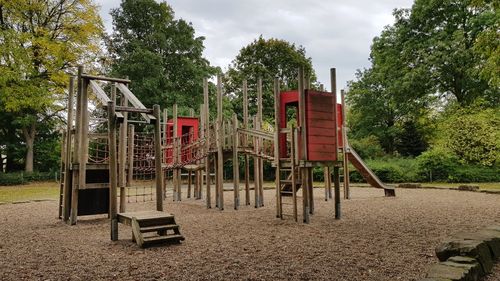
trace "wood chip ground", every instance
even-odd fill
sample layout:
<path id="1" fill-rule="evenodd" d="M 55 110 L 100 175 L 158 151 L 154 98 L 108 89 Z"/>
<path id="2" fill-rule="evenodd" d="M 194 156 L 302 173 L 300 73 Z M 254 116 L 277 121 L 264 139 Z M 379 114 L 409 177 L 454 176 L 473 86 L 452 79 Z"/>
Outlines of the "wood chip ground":
<path id="1" fill-rule="evenodd" d="M 40 202 L 0 205 L 0 280 L 416 280 L 424 276 L 427 267 L 437 262 L 433 249 L 439 242 L 458 231 L 472 231 L 491 224 L 500 223 L 500 196 L 480 193 L 461 192 L 446 190 L 398 189 L 396 198 L 383 198 L 383 191 L 369 188 L 353 188 L 351 200 L 342 201 L 342 220 L 333 220 L 333 201 L 324 202 L 323 189 L 315 189 L 316 212 L 309 225 L 275 218 L 274 190 L 265 190 L 265 207 L 256 210 L 253 206 L 242 206 L 238 212 L 232 209 L 232 191 L 225 192 L 226 211 L 207 210 L 202 200 L 185 199 L 180 203 L 174 203 L 170 197 L 165 200 L 166 211 L 174 214 L 186 240 L 181 244 L 140 250 L 131 240 L 131 229 L 120 224 L 120 241 L 112 242 L 109 238 L 109 223 L 105 216 L 82 218 L 76 226 L 68 226 L 57 219 L 57 202 Z M 155 202 L 129 204 L 128 211 L 154 209 Z M 500 267 L 498 263 L 493 273 L 487 280 L 500 280 Z"/>

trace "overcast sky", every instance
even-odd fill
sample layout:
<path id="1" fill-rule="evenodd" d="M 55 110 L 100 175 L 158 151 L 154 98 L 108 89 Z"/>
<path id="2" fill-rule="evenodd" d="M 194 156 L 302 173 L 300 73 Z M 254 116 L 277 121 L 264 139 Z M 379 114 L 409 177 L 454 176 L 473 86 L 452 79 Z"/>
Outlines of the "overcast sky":
<path id="1" fill-rule="evenodd" d="M 349 1 L 329 0 L 184 0 L 170 0 L 168 1 L 178 17 L 192 23 L 197 35 L 206 37 L 204 56 L 215 66 L 220 66 L 225 70 L 243 46 L 247 45 L 261 34 L 266 38 L 279 38 L 305 47 L 307 54 L 312 60 L 319 81 L 329 88 L 329 68 L 337 67 L 337 77 L 338 89 L 346 87 L 346 82 L 355 78 L 356 69 L 361 69 L 369 66 L 368 58 L 373 37 L 379 35 L 385 25 L 394 23 L 392 12 L 394 8 L 409 8 L 414 0 L 353 0 Z M 101 14 L 108 32 L 112 31 L 112 23 L 110 9 L 119 7 L 121 0 L 96 0 L 102 7 Z"/>

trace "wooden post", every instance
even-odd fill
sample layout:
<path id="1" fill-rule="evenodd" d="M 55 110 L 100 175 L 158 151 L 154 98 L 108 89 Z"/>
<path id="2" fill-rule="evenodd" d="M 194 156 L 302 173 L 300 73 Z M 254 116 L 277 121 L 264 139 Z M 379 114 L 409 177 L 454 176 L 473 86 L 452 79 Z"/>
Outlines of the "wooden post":
<path id="1" fill-rule="evenodd" d="M 109 153 L 109 215 L 111 223 L 110 227 L 111 229 L 110 235 L 112 241 L 118 241 L 118 231 L 117 208 L 117 160 L 116 149 L 114 149 L 116 146 L 116 128 L 115 107 L 115 103 L 113 100 L 108 102 L 107 106 L 108 110 L 108 144 L 110 148 Z"/>
<path id="2" fill-rule="evenodd" d="M 155 104 L 153 107 L 153 114 L 156 118 L 154 134 L 155 156 L 155 170 L 156 192 L 156 201 L 157 211 L 163 211 L 163 183 L 162 160 L 162 156 L 161 133 L 161 123 L 160 110 L 160 106 Z"/>
<path id="3" fill-rule="evenodd" d="M 74 139 L 75 143 L 73 161 L 73 168 L 78 167 L 78 170 L 73 169 L 72 189 L 71 190 L 72 193 L 71 198 L 70 224 L 72 225 L 76 224 L 77 220 L 78 210 L 78 198 L 79 190 L 80 178 L 79 174 L 82 172 L 80 163 L 81 159 L 80 155 L 81 153 L 81 138 L 82 116 L 82 84 L 83 82 L 81 77 L 83 73 L 83 66 L 78 66 L 77 87 L 77 99 L 75 123 L 75 130 Z"/>
<path id="4" fill-rule="evenodd" d="M 349 146 L 347 136 L 347 129 L 345 123 L 345 95 L 343 89 L 341 92 L 342 114 L 342 128 L 343 150 L 343 174 L 344 180 L 344 197 L 345 199 L 349 199 L 351 198 L 349 185 L 350 185 L 348 162 L 348 158 L 347 155 L 349 148 Z"/>
<path id="5" fill-rule="evenodd" d="M 300 146 L 301 157 L 300 157 L 303 162 L 307 161 L 307 142 L 306 119 L 306 101 L 304 83 L 304 70 L 301 66 L 298 71 L 298 81 L 299 103 L 299 114 L 300 136 L 301 148 Z M 310 212 L 309 203 L 309 184 L 310 182 L 308 177 L 309 173 L 308 168 L 304 167 L 301 167 L 302 190 L 303 194 L 303 219 L 304 223 L 309 223 L 309 216 Z"/>
<path id="6" fill-rule="evenodd" d="M 197 171 L 197 186 L 196 199 L 201 199 L 202 197 L 203 175 L 203 169 L 201 168 L 204 164 L 204 161 L 205 160 L 201 159 L 196 162 L 199 164 Z M 205 139 L 205 119 L 204 121 L 205 116 L 204 111 L 204 104 L 200 104 L 199 114 L 200 122 L 200 126 L 199 135 L 201 140 Z M 197 149 L 199 150 L 198 154 L 203 155 L 205 152 L 205 146 L 201 146 Z"/>
<path id="7" fill-rule="evenodd" d="M 253 138 L 254 152 L 253 162 L 254 170 L 254 186 L 255 204 L 255 208 L 259 208 L 261 200 L 260 199 L 260 190 L 259 185 L 260 181 L 259 176 L 260 176 L 259 169 L 259 162 L 258 153 L 259 149 L 258 138 L 254 136 Z M 253 116 L 253 129 L 256 130 L 259 128 L 257 118 L 257 116 Z"/>
<path id="8" fill-rule="evenodd" d="M 192 171 L 190 170 L 186 171 L 188 172 L 188 185 L 187 198 L 191 198 L 192 180 Z"/>
<path id="9" fill-rule="evenodd" d="M 167 133 L 168 114 L 168 110 L 169 109 L 165 108 L 163 110 L 163 124 L 161 125 L 161 129 L 163 133 L 162 140 L 162 145 L 165 146 L 167 145 L 167 137 L 168 131 Z M 167 181 L 166 177 L 165 172 L 162 171 L 164 181 L 163 184 L 163 198 L 166 199 L 167 195 Z M 165 162 L 167 162 L 167 161 L 165 158 Z"/>
<path id="10" fill-rule="evenodd" d="M 250 172 L 249 167 L 249 156 L 245 153 L 244 158 L 245 156 L 245 172 L 244 170 L 245 176 L 245 205 L 250 205 L 250 189 L 249 176 Z M 247 81 L 246 78 L 243 82 L 243 116 L 244 128 L 248 130 L 248 104 Z M 248 141 L 249 143 L 248 135 L 245 135 L 243 142 L 245 149 L 248 147 Z"/>
<path id="11" fill-rule="evenodd" d="M 236 211 L 239 207 L 240 202 L 239 189 L 239 165 L 238 152 L 239 136 L 237 131 L 238 129 L 238 123 L 237 114 L 233 112 L 233 167 L 233 171 L 234 193 L 234 208 Z"/>
<path id="12" fill-rule="evenodd" d="M 66 145 L 64 158 L 65 164 L 65 173 L 63 198 L 64 200 L 63 207 L 63 219 L 66 223 L 70 216 L 70 212 L 71 204 L 70 195 L 72 187 L 70 184 L 71 180 L 71 175 L 72 169 L 70 169 L 72 162 L 71 154 L 72 154 L 71 148 L 72 136 L 73 111 L 74 89 L 74 77 L 70 77 L 69 83 L 68 96 L 68 112 L 67 121 L 66 136 L 65 145 Z"/>
<path id="13" fill-rule="evenodd" d="M 128 113 L 123 111 L 124 119 L 120 125 L 119 130 L 119 155 L 118 153 L 119 158 L 118 169 L 119 167 L 118 180 L 120 191 L 120 212 L 126 212 L 126 187 L 125 189 L 126 183 L 126 153 L 127 135 Z M 123 94 L 120 101 L 121 106 L 127 106 L 128 102 L 125 96 Z M 116 83 L 112 83 L 111 87 L 112 95 L 116 96 Z"/>
<path id="14" fill-rule="evenodd" d="M 89 124 L 88 99 L 88 79 L 82 79 L 81 104 L 82 109 L 81 110 L 81 117 L 82 121 L 80 139 L 80 165 L 79 182 L 80 188 L 85 188 L 86 182 L 86 165 L 88 161 L 88 150 L 89 140 L 88 136 Z"/>
<path id="15" fill-rule="evenodd" d="M 178 107 L 176 103 L 173 106 L 173 136 L 172 141 L 173 147 L 172 151 L 173 161 L 174 166 L 173 173 L 173 201 L 181 201 L 181 185 L 179 169 L 177 167 L 180 161 L 179 156 L 181 148 L 178 139 Z"/>
<path id="16" fill-rule="evenodd" d="M 262 130 L 263 117 L 262 114 L 262 79 L 260 76 L 258 79 L 257 89 L 258 99 L 257 98 L 258 104 L 258 110 L 257 115 L 258 121 L 257 126 L 257 130 Z M 259 206 L 262 207 L 264 206 L 263 177 L 263 160 L 261 156 L 257 157 L 258 162 L 259 184 L 258 183 L 259 189 Z M 258 140 L 258 152 L 260 156 L 263 144 L 263 139 L 259 137 Z"/>
<path id="17" fill-rule="evenodd" d="M 134 156 L 134 139 L 135 129 L 134 125 L 130 124 L 128 126 L 128 146 L 127 144 L 128 152 L 128 158 L 127 162 L 128 166 L 127 181 L 126 185 L 127 187 L 131 187 L 132 186 L 133 176 L 133 172 L 134 164 L 133 166 Z"/>
<path id="18" fill-rule="evenodd" d="M 223 184 L 223 145 L 224 137 L 222 129 L 223 118 L 222 113 L 222 82 L 221 77 L 219 74 L 217 77 L 217 122 L 218 126 L 217 135 L 218 133 L 217 140 L 217 146 L 218 150 L 217 155 L 218 160 L 217 161 L 217 172 L 218 184 L 217 188 L 219 196 L 218 197 L 219 202 L 218 206 L 220 210 L 224 209 Z"/>
<path id="19" fill-rule="evenodd" d="M 334 180 L 335 200 L 335 219 L 340 219 L 341 217 L 340 189 L 340 185 L 339 168 L 340 167 L 336 166 L 334 168 Z"/>
<path id="20" fill-rule="evenodd" d="M 209 103 L 208 78 L 204 78 L 203 81 L 204 105 L 204 109 L 203 111 L 205 124 L 204 128 L 206 132 L 205 136 L 206 138 L 206 148 L 205 146 L 207 156 L 205 158 L 205 171 L 206 177 L 205 181 L 206 185 L 206 204 L 207 208 L 211 208 L 211 202 L 210 169 L 210 142 L 211 144 L 210 132 Z"/>
<path id="21" fill-rule="evenodd" d="M 279 78 L 276 77 L 274 80 L 274 103 L 275 121 L 274 128 L 275 126 L 274 143 L 274 155 L 275 175 L 276 209 L 276 217 L 281 219 L 282 215 L 281 192 L 280 179 L 281 173 L 280 169 L 279 160 L 280 156 L 279 155 L 279 141 L 281 121 L 280 118 L 280 84 Z M 294 172 L 292 169 L 292 173 Z"/>

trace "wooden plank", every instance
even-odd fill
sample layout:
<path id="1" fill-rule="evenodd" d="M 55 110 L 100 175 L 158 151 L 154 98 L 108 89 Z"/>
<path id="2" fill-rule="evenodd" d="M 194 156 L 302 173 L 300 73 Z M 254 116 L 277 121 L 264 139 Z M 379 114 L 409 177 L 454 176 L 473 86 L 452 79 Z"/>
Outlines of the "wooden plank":
<path id="1" fill-rule="evenodd" d="M 94 93 L 98 99 L 101 103 L 101 104 L 106 105 L 110 100 L 104 91 L 94 80 L 90 80 L 89 83 Z"/>
<path id="2" fill-rule="evenodd" d="M 312 126 L 310 127 L 309 128 L 309 136 L 318 136 L 331 137 L 332 139 L 336 139 L 333 137 L 335 136 L 335 132 L 333 129 L 329 128 L 323 128 Z"/>
<path id="3" fill-rule="evenodd" d="M 309 136 L 309 144 L 328 144 L 335 145 L 335 138 L 330 136 Z"/>
<path id="4" fill-rule="evenodd" d="M 275 117 L 275 121 L 274 128 L 275 126 L 274 145 L 274 160 L 275 158 L 274 164 L 276 165 L 275 172 L 275 180 L 276 202 L 276 215 L 278 218 L 282 218 L 282 205 L 280 177 L 279 152 L 280 149 L 279 144 L 280 129 L 281 125 L 280 114 L 280 84 L 279 78 L 274 78 L 274 101 L 275 105 L 274 107 Z"/>
<path id="5" fill-rule="evenodd" d="M 217 175 L 218 183 L 217 181 L 218 201 L 218 206 L 220 210 L 224 210 L 224 203 L 223 182 L 223 144 L 224 146 L 223 137 L 224 137 L 222 129 L 223 121 L 223 106 L 222 99 L 223 101 L 222 94 L 223 96 L 222 89 L 222 79 L 221 75 L 217 75 L 217 122 L 218 126 L 217 130 L 218 134 L 217 149 Z"/>
<path id="6" fill-rule="evenodd" d="M 335 125 L 333 122 L 334 121 L 322 120 L 316 120 L 310 124 L 312 127 L 321 128 L 329 128 L 334 129 Z"/>
<path id="7" fill-rule="evenodd" d="M 127 84 L 132 82 L 129 79 L 117 78 L 110 77 L 98 76 L 86 74 L 82 74 L 81 77 L 86 79 L 93 80 L 97 80 L 111 82 L 123 83 Z"/>
<path id="8" fill-rule="evenodd" d="M 155 121 L 154 135 L 155 155 L 155 172 L 156 194 L 156 211 L 163 211 L 163 178 L 162 163 L 162 159 L 161 138 L 160 105 L 155 105 L 153 106 Z"/>
<path id="9" fill-rule="evenodd" d="M 327 112 L 314 111 L 308 110 L 307 112 L 309 119 L 318 120 L 329 120 L 333 122 L 335 119 L 333 114 L 331 111 Z"/>
<path id="10" fill-rule="evenodd" d="M 243 82 L 243 125 L 244 129 L 249 129 L 248 118 L 248 100 L 247 85 L 247 81 L 246 78 Z M 250 205 L 250 193 L 249 172 L 250 174 L 249 165 L 249 156 L 245 154 L 245 205 Z M 245 147 L 248 145 L 249 139 L 248 135 L 243 136 L 243 144 Z"/>
<path id="11" fill-rule="evenodd" d="M 234 139 L 233 144 L 233 177 L 234 187 L 233 185 L 234 191 L 234 210 L 238 210 L 240 202 L 239 189 L 239 161 L 237 145 L 238 145 L 239 141 L 238 136 L 239 136 L 238 132 L 233 134 Z M 236 132 L 238 128 L 238 122 L 237 115 L 235 112 L 233 115 L 233 131 Z"/>
<path id="12" fill-rule="evenodd" d="M 68 94 L 68 112 L 67 121 L 66 136 L 65 145 L 66 145 L 64 158 L 65 164 L 64 178 L 63 205 L 63 219 L 65 222 L 69 220 L 70 215 L 71 201 L 70 197 L 71 189 L 71 184 L 70 186 L 71 178 L 70 169 L 72 161 L 71 157 L 72 153 L 71 149 L 72 147 L 72 139 L 71 134 L 73 119 L 73 111 L 74 107 L 73 103 L 74 97 L 74 77 L 70 77 L 69 83 Z"/>
<path id="13" fill-rule="evenodd" d="M 121 83 L 117 83 L 117 87 L 125 96 L 130 102 L 134 107 L 141 109 L 146 109 L 146 108 L 134 94 L 129 90 L 127 86 Z M 154 121 L 155 117 L 150 114 L 141 113 L 141 116 L 149 123 L 155 122 Z"/>
<path id="14" fill-rule="evenodd" d="M 210 131 L 209 133 L 210 128 L 209 107 L 209 98 L 208 83 L 208 79 L 204 77 L 203 81 L 203 85 L 204 107 L 204 113 L 203 111 L 204 116 L 206 135 L 205 133 L 206 141 L 206 145 L 205 150 L 207 154 L 206 158 L 204 159 L 205 163 L 205 170 L 206 178 L 205 182 L 206 186 L 206 207 L 211 209 L 211 191 L 210 168 L 210 152 L 209 154 L 211 140 L 210 137 Z"/>
<path id="15" fill-rule="evenodd" d="M 109 152 L 109 208 L 109 214 L 111 223 L 110 228 L 110 235 L 112 241 L 118 241 L 117 212 L 117 160 L 116 149 L 110 149 Z M 116 142 L 116 122 L 114 112 L 114 101 L 109 101 L 108 104 L 108 143 L 111 148 L 115 148 L 117 143 Z"/>

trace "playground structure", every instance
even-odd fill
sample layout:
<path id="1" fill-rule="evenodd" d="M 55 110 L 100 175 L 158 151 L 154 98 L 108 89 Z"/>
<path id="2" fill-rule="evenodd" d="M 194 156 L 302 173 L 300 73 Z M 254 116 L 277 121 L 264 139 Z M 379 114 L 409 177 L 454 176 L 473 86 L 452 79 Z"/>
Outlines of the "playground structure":
<path id="1" fill-rule="evenodd" d="M 298 191 L 302 189 L 302 219 L 307 224 L 314 211 L 312 168 L 319 166 L 324 168 L 325 178 L 325 200 L 332 198 L 332 179 L 335 187 L 335 218 L 340 219 L 340 182 L 341 168 L 344 179 L 344 198 L 350 198 L 347 161 L 351 162 L 372 186 L 384 189 L 386 196 L 395 196 L 394 189 L 386 186 L 371 172 L 358 155 L 349 147 L 344 122 L 344 95 L 342 91 L 342 103 L 337 105 L 335 69 L 331 70 L 332 93 L 311 90 L 302 69 L 299 70 L 298 90 L 281 92 L 279 79 L 274 80 L 275 116 L 274 129 L 264 129 L 262 111 L 262 79 L 257 80 L 257 116 L 248 117 L 248 86 L 245 80 L 242 85 L 243 101 L 243 121 L 241 125 L 235 112 L 230 120 L 224 120 L 222 112 L 222 85 L 220 77 L 217 78 L 217 114 L 215 122 L 210 122 L 208 80 L 203 81 L 204 102 L 200 107 L 199 119 L 194 117 L 193 109 L 189 116 L 178 116 L 178 107 L 174 104 L 171 120 L 165 108 L 162 117 L 157 104 L 151 110 L 145 107 L 128 88 L 129 80 L 88 75 L 79 67 L 76 79 L 76 112 L 73 112 L 74 86 L 75 78 L 71 78 L 69 90 L 68 125 L 63 147 L 61 194 L 59 214 L 63 220 L 75 225 L 78 216 L 108 213 L 111 223 L 111 240 L 118 240 L 118 222 L 131 226 L 134 240 L 141 246 L 170 241 L 178 242 L 184 239 L 180 232 L 173 215 L 164 213 L 163 201 L 166 197 L 167 184 L 165 178 L 172 173 L 173 201 L 182 201 L 182 171 L 188 172 L 188 198 L 191 197 L 191 186 L 194 185 L 194 199 L 201 199 L 204 185 L 207 209 L 212 207 L 212 169 L 215 175 L 215 207 L 224 210 L 223 164 L 227 159 L 232 159 L 233 171 L 234 210 L 240 208 L 239 154 L 243 154 L 245 205 L 250 205 L 250 157 L 253 157 L 254 198 L 255 208 L 263 207 L 263 161 L 270 161 L 276 170 L 276 217 L 283 218 L 289 214 L 298 222 Z M 156 211 L 126 213 L 127 191 L 134 187 L 139 188 L 154 185 L 156 205 Z M 295 126 L 289 125 L 289 109 L 295 111 Z M 92 116 L 95 122 L 90 122 L 89 109 L 93 112 Z M 154 129 L 152 134 L 147 130 L 152 124 Z M 95 96 L 89 99 L 89 88 Z M 141 126 L 141 130 L 136 130 L 134 125 Z M 111 91 L 109 97 L 103 89 Z M 157 234 L 150 237 L 146 233 Z"/>

